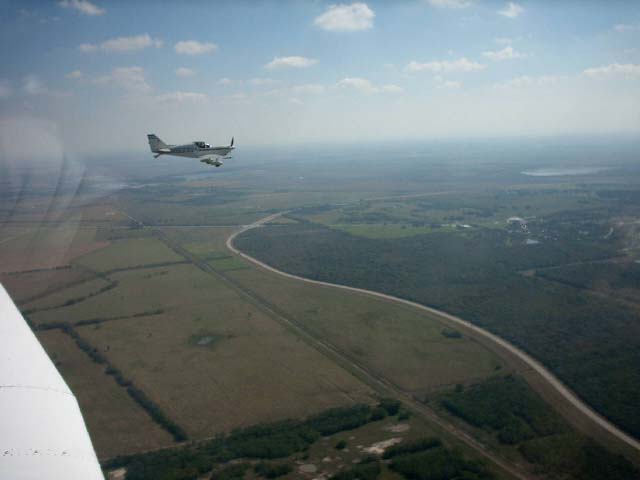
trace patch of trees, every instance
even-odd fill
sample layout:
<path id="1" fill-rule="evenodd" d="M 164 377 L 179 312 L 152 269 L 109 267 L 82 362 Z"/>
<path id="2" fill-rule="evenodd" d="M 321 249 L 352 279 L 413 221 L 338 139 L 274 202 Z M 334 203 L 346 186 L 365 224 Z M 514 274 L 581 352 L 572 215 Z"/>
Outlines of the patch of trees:
<path id="1" fill-rule="evenodd" d="M 272 423 L 260 424 L 247 428 L 234 430 L 228 436 L 219 436 L 214 439 L 181 446 L 177 448 L 148 453 L 116 458 L 102 465 L 106 469 L 127 467 L 127 480 L 177 480 L 195 479 L 214 469 L 216 465 L 241 458 L 269 460 L 284 458 L 296 453 L 305 451 L 321 437 L 356 428 L 372 421 L 373 407 L 359 404 L 353 406 L 330 409 L 303 420 L 286 420 Z M 215 475 L 220 475 L 220 471 L 216 471 Z M 226 478 L 215 476 L 211 478 Z"/>
<path id="2" fill-rule="evenodd" d="M 529 462 L 536 464 L 552 476 L 562 476 L 573 480 L 609 478 L 624 479 L 639 479 L 640 475 L 624 457 L 614 455 L 585 437 L 569 429 L 568 425 L 525 384 L 523 380 L 513 376 L 489 379 L 483 383 L 445 394 L 440 402 L 448 411 L 475 426 L 495 432 L 497 438 L 502 444 L 516 445 L 518 449 Z"/>
<path id="3" fill-rule="evenodd" d="M 257 475 L 270 479 L 277 478 L 288 474 L 293 471 L 293 467 L 287 463 L 276 463 L 260 462 L 253 468 Z"/>
<path id="4" fill-rule="evenodd" d="M 374 457 L 367 457 L 360 463 L 354 466 L 341 471 L 331 477 L 332 480 L 375 480 L 381 472 L 380 462 Z"/>
<path id="5" fill-rule="evenodd" d="M 454 339 L 462 338 L 462 334 L 458 331 L 453 329 L 444 329 L 440 332 L 444 337 Z"/>
<path id="6" fill-rule="evenodd" d="M 404 442 L 392 446 L 386 449 L 383 455 L 383 459 L 390 459 L 401 455 L 417 453 L 442 446 L 442 442 L 436 438 L 431 437 L 429 438 L 424 438 L 408 442 Z"/>
<path id="7" fill-rule="evenodd" d="M 495 478 L 486 468 L 483 462 L 465 459 L 461 452 L 443 447 L 437 447 L 420 452 L 397 456 L 391 461 L 390 468 L 408 479 L 415 480 L 439 480 L 454 479 L 477 480 L 487 480 Z"/>
<path id="8" fill-rule="evenodd" d="M 566 431 L 569 427 L 520 379 L 510 375 L 505 377 L 497 377 L 465 389 L 447 394 L 442 398 L 441 403 L 449 412 L 463 419 L 474 426 L 495 431 L 498 439 L 501 443 L 513 445 L 534 437 L 550 435 Z"/>

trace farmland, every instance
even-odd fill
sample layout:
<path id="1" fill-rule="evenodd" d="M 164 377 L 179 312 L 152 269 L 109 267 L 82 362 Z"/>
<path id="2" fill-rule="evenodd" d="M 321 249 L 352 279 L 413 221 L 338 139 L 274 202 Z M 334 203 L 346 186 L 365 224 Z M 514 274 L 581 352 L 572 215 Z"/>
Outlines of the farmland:
<path id="1" fill-rule="evenodd" d="M 609 213 L 620 208 L 619 199 L 601 193 L 610 187 L 522 178 L 520 164 L 421 164 L 410 158 L 392 166 L 355 155 L 353 163 L 335 164 L 338 176 L 323 162 L 289 158 L 263 168 L 256 163 L 215 174 L 158 173 L 152 182 L 129 166 L 112 165 L 133 185 L 105 196 L 79 195 L 49 219 L 35 214 L 42 201 L 25 198 L 21 207 L 12 210 L 0 237 L 1 278 L 78 398 L 100 459 L 115 468 L 119 457 L 149 450 L 159 458 L 186 455 L 198 464 L 189 451 L 244 428 L 292 419 L 295 423 L 331 408 L 367 405 L 374 411 L 381 396 L 395 396 L 405 402 L 402 419 L 391 416 L 316 440 L 305 449 L 272 459 L 237 457 L 247 480 L 283 463 L 294 469 L 281 478 L 314 478 L 304 465 L 313 464 L 318 472 L 344 473 L 344 478 L 380 468 L 379 479 L 399 479 L 430 462 L 445 461 L 474 470 L 482 457 L 491 476 L 511 479 L 510 467 L 526 474 L 542 468 L 528 456 L 518 456 L 491 437 L 442 408 L 437 399 L 512 375 L 520 379 L 511 362 L 466 333 L 420 310 L 386 300 L 296 281 L 260 268 L 227 250 L 226 239 L 247 224 L 281 210 L 290 212 L 267 226 L 240 234 L 236 246 L 267 262 L 300 275 L 390 292 L 450 311 L 495 331 L 534 354 L 577 389 L 568 378 L 591 378 L 587 400 L 602 411 L 613 406 L 619 417 L 627 417 L 634 398 L 633 347 L 626 348 L 613 333 L 627 331 L 634 340 L 634 257 L 637 249 L 633 205 L 622 208 L 623 222 L 610 233 Z M 432 436 L 444 445 L 443 450 L 406 452 L 411 461 L 364 462 L 361 471 L 351 461 L 366 459 L 362 447 L 401 436 L 404 443 Z M 228 457 L 208 457 L 207 470 L 223 474 Z M 552 477 L 562 470 L 552 462 L 543 473 Z M 133 456 L 127 466 L 144 464 L 146 457 Z M 590 445 L 581 436 L 575 451 L 582 452 Z M 590 275 L 574 273 L 587 265 L 595 265 Z M 597 327 L 604 314 L 611 317 L 606 329 Z M 632 176 L 621 180 L 625 191 L 632 189 Z M 603 386 L 618 395 L 604 399 Z M 579 435 L 566 424 L 562 434 Z M 615 362 L 615 376 L 604 374 Z"/>

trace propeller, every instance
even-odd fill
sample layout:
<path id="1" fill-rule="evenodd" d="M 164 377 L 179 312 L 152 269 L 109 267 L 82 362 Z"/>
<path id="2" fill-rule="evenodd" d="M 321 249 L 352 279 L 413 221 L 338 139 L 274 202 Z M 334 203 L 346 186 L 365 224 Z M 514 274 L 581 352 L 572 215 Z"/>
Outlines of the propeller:
<path id="1" fill-rule="evenodd" d="M 234 138 L 233 136 L 230 144 L 231 147 L 233 147 L 234 143 Z"/>

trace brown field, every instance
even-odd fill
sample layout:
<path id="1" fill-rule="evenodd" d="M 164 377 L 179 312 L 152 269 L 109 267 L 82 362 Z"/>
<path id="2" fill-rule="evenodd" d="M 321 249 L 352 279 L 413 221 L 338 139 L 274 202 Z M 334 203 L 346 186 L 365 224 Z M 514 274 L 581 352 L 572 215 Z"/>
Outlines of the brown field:
<path id="1" fill-rule="evenodd" d="M 122 387 L 118 386 L 112 378 L 104 373 L 104 367 L 95 363 L 83 352 L 75 344 L 69 336 L 58 330 L 38 332 L 38 337 L 77 398 L 82 411 L 95 448 L 99 458 L 107 458 L 121 454 L 137 452 L 152 448 L 157 448 L 174 444 L 171 436 L 153 422 L 146 412 L 133 401 Z"/>
<path id="2" fill-rule="evenodd" d="M 329 361 L 274 321 L 221 286 L 210 285 L 212 302 L 197 316 L 176 312 L 171 314 L 112 322 L 79 328 L 79 333 L 108 357 L 110 361 L 141 388 L 175 421 L 185 429 L 192 438 L 203 438 L 238 427 L 266 421 L 303 416 L 334 406 L 370 400 L 372 391 L 346 371 Z"/>
<path id="3" fill-rule="evenodd" d="M 12 274 L 0 274 L 0 283 L 2 283 L 10 294 L 13 300 L 18 304 L 36 296 L 40 296 L 64 287 L 71 284 L 92 278 L 93 274 L 83 269 L 69 268 L 62 268 L 64 269 L 38 271 L 26 273 Z"/>
<path id="4" fill-rule="evenodd" d="M 52 268 L 67 265 L 75 258 L 105 247 L 110 243 L 96 240 L 96 227 L 82 227 L 72 223 L 66 223 L 58 226 L 44 226 L 36 228 L 28 233 L 13 238 L 0 244 L 0 272 L 16 272 L 35 269 Z"/>

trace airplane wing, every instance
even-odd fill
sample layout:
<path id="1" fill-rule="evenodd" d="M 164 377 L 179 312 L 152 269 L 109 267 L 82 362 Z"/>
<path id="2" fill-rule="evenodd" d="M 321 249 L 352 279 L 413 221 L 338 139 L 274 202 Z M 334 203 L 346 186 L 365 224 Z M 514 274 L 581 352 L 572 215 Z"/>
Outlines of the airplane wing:
<path id="1" fill-rule="evenodd" d="M 14 304 L 4 288 L 0 284 L 0 478 L 16 480 L 36 480 L 73 479 L 104 480 L 100 467 L 76 399 Z"/>

